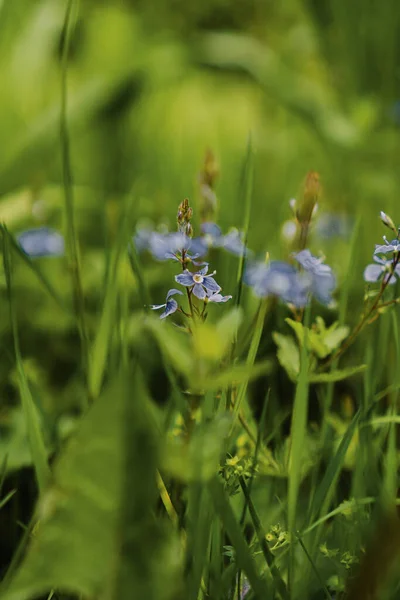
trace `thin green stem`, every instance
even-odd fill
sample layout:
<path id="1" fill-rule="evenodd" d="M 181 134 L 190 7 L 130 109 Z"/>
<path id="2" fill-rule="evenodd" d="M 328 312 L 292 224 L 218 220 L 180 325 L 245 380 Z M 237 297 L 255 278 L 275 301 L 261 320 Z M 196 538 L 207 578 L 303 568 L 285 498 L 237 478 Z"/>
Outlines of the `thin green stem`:
<path id="1" fill-rule="evenodd" d="M 387 278 L 383 280 L 380 290 L 374 302 L 367 312 L 362 316 L 360 321 L 351 334 L 342 345 L 328 360 L 324 365 L 325 368 L 342 355 L 352 344 L 359 334 L 368 323 L 371 316 L 375 311 L 381 307 L 380 301 L 393 276 L 395 269 L 399 262 L 400 258 L 400 254 L 398 252 L 393 260 L 392 269 Z M 385 307 L 385 304 L 381 305 Z"/>
<path id="2" fill-rule="evenodd" d="M 61 99 L 60 122 L 60 137 L 62 160 L 62 168 L 67 229 L 68 265 L 71 276 L 73 291 L 75 315 L 76 314 L 81 342 L 83 363 L 86 369 L 89 363 L 89 345 L 85 315 L 85 306 L 81 273 L 78 239 L 75 223 L 74 208 L 73 176 L 72 171 L 67 111 L 68 101 L 68 58 L 73 27 L 72 15 L 74 7 L 76 8 L 76 0 L 68 0 L 63 29 L 64 33 L 61 63 Z"/>

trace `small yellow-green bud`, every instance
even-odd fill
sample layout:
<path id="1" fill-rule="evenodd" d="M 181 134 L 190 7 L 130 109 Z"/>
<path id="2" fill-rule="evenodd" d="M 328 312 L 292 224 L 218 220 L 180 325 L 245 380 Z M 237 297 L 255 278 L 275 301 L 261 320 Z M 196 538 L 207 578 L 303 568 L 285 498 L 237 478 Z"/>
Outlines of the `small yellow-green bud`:
<path id="1" fill-rule="evenodd" d="M 300 224 L 305 225 L 310 223 L 315 207 L 321 195 L 321 190 L 320 177 L 318 173 L 314 171 L 310 171 L 307 175 L 305 181 L 302 199 L 297 204 L 296 216 Z"/>
<path id="2" fill-rule="evenodd" d="M 380 217 L 384 225 L 388 227 L 390 229 L 397 235 L 397 231 L 393 221 L 390 216 L 385 213 L 382 210 L 380 213 Z"/>

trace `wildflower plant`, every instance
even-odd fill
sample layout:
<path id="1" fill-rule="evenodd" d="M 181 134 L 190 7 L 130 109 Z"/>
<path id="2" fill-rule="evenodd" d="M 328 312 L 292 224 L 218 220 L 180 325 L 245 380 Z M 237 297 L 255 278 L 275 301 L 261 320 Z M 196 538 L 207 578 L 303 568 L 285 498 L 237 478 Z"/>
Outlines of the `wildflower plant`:
<path id="1" fill-rule="evenodd" d="M 201 260 L 211 247 L 228 247 L 236 253 L 246 251 L 238 233 L 233 235 L 223 236 L 219 227 L 211 223 L 203 224 L 202 231 L 204 235 L 193 239 L 193 228 L 192 223 L 193 211 L 186 198 L 178 207 L 177 218 L 177 232 L 163 234 L 150 231 L 139 231 L 135 237 L 136 247 L 140 250 L 148 249 L 157 260 L 171 260 L 181 264 L 182 272 L 175 276 L 175 282 L 182 286 L 186 291 L 188 305 L 185 309 L 171 296 L 183 295 L 183 291 L 174 288 L 168 290 L 165 304 L 151 305 L 152 310 L 165 309 L 159 318 L 163 319 L 177 312 L 192 320 L 197 318 L 204 322 L 207 317 L 207 308 L 209 303 L 224 303 L 231 299 L 232 295 L 224 295 L 220 293 L 222 289 L 214 278 L 216 271 L 209 273 L 209 264 Z"/>

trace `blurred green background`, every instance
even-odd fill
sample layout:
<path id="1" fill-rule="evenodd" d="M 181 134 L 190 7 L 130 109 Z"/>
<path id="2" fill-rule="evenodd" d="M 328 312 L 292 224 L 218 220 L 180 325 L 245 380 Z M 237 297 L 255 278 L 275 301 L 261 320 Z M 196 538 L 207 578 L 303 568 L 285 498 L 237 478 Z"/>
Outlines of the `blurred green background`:
<path id="1" fill-rule="evenodd" d="M 355 0 L 209 0 L 186 2 L 182 0 L 83 0 L 74 4 L 72 37 L 68 59 L 68 115 L 77 224 L 82 256 L 83 283 L 91 335 L 96 331 L 111 246 L 117 235 L 121 204 L 128 195 L 134 199 L 136 223 L 174 228 L 177 205 L 188 196 L 196 212 L 200 200 L 198 176 L 207 147 L 212 149 L 221 168 L 218 180 L 219 222 L 223 229 L 243 224 L 244 208 L 239 201 L 241 170 L 250 135 L 255 153 L 255 177 L 248 245 L 258 253 L 269 251 L 273 258 L 284 258 L 289 250 L 282 237 L 282 223 L 290 218 L 289 199 L 297 196 L 307 171 L 319 171 L 324 190 L 319 213 L 362 219 L 355 263 L 348 266 L 348 236 L 325 239 L 314 234 L 311 245 L 314 252 L 323 251 L 341 280 L 349 268 L 353 270 L 350 319 L 355 317 L 363 295 L 362 271 L 383 231 L 378 216 L 381 209 L 399 221 L 400 172 L 399 168 L 400 86 L 400 6 L 397 0 L 381 2 Z M 61 64 L 66 3 L 60 0 L 3 0 L 0 4 L 0 218 L 13 233 L 44 224 L 66 232 L 60 146 Z M 24 363 L 33 391 L 40 388 L 40 401 L 56 446 L 72 427 L 83 393 L 79 354 L 80 343 L 74 318 L 51 298 L 23 262 L 15 260 L 15 287 Z M 8 454 L 10 471 L 30 464 L 18 396 L 5 286 L 2 281 L 3 309 L 0 313 L 0 451 Z M 72 296 L 65 259 L 42 260 L 40 267 L 64 300 Z M 147 280 L 154 303 L 163 299 L 172 271 L 145 259 Z M 26 494 L 10 504 L 14 515 L 23 521 L 33 494 L 28 478 Z M 140 306 L 135 283 L 128 266 L 122 276 L 132 310 Z M 1 557 L 4 565 L 18 535 L 13 525 Z M 220 275 L 226 294 L 230 274 Z M 1 512 L 0 519 L 10 524 L 10 512 Z M 148 360 L 156 366 L 157 358 L 149 349 Z"/>

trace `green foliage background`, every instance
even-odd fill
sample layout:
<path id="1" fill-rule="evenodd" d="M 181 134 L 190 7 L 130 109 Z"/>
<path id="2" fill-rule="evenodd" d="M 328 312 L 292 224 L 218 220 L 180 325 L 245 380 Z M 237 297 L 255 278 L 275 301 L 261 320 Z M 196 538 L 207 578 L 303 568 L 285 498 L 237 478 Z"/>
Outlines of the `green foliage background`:
<path id="1" fill-rule="evenodd" d="M 368 369 L 340 387 L 314 388 L 300 369 L 296 391 L 276 363 L 276 347 L 270 335 L 290 335 L 284 310 L 275 307 L 267 318 L 261 341 L 237 355 L 245 369 L 218 373 L 219 343 L 241 323 L 245 329 L 255 319 L 256 301 L 245 291 L 243 316 L 217 332 L 210 326 L 207 345 L 218 349 L 207 357 L 200 339 L 189 352 L 175 332 L 141 321 L 143 304 L 162 301 L 171 284 L 174 268 L 142 258 L 141 277 L 134 276 L 125 249 L 137 224 L 174 227 L 177 204 L 189 196 L 198 223 L 199 194 L 198 175 L 207 147 L 215 152 L 221 171 L 217 186 L 220 226 L 244 226 L 243 166 L 251 137 L 253 180 L 248 243 L 254 251 L 285 259 L 289 250 L 280 230 L 290 215 L 287 201 L 298 194 L 307 171 L 319 171 L 324 188 L 320 211 L 348 217 L 353 226 L 348 238 L 312 238 L 311 250 L 324 252 L 338 276 L 341 295 L 339 320 L 353 326 L 362 307 L 364 288 L 362 272 L 383 232 L 377 216 L 382 209 L 400 222 L 399 122 L 400 6 L 396 0 L 383 3 L 337 0 L 290 0 L 120 1 L 3 0 L 0 4 L 0 219 L 12 235 L 43 223 L 68 234 L 70 224 L 64 196 L 73 195 L 89 351 L 83 350 L 72 299 L 71 263 L 64 259 L 26 261 L 15 249 L 5 229 L 4 272 L 0 280 L 3 308 L 0 312 L 0 453 L 4 506 L 0 512 L 2 599 L 21 600 L 59 591 L 85 599 L 188 598 L 228 598 L 240 565 L 258 598 L 320 598 L 330 592 L 320 584 L 331 576 L 346 579 L 347 569 L 332 556 L 318 554 L 318 545 L 325 540 L 317 519 L 325 519 L 345 499 L 358 498 L 355 522 L 343 520 L 329 531 L 329 545 L 358 558 L 373 524 L 381 521 L 369 506 L 390 507 L 396 502 L 398 458 L 395 427 L 398 378 L 398 327 L 396 317 L 385 315 L 344 358 L 343 368 L 367 363 Z M 230 496 L 215 476 L 221 454 L 231 451 L 240 432 L 231 428 L 212 393 L 236 379 L 254 437 L 264 436 L 269 444 L 250 495 L 242 479 L 241 495 Z M 179 381 L 200 381 L 196 358 L 211 363 L 204 422 L 193 437 L 191 449 L 164 446 L 166 432 L 188 402 Z M 156 469 L 182 486 L 188 509 L 184 533 L 170 518 L 157 518 L 160 501 L 153 476 Z M 288 563 L 274 563 L 265 546 L 265 533 L 280 520 L 288 530 L 314 531 L 306 554 L 293 542 Z M 237 260 L 224 255 L 212 257 L 225 293 L 235 293 Z M 246 497 L 261 521 L 252 518 L 257 549 L 247 545 L 238 518 Z M 66 114 L 72 182 L 64 178 L 62 123 L 62 76 L 67 78 Z M 335 411 L 321 416 L 316 408 L 319 394 L 326 392 Z M 23 531 L 30 548 L 22 568 L 18 568 L 26 543 L 17 550 Z M 230 565 L 222 546 L 233 546 L 236 559 Z M 302 425 L 289 430 L 292 406 Z M 292 443 L 299 452 L 293 466 L 287 467 Z M 398 531 L 394 525 L 391 555 L 397 552 Z M 41 500 L 31 521 L 40 483 Z M 267 388 L 271 388 L 268 409 L 263 410 Z M 67 8 L 71 8 L 69 28 L 64 27 Z M 396 584 L 383 597 L 395 598 Z M 323 311 L 329 323 L 339 315 Z M 268 426 L 259 429 L 263 413 Z"/>

